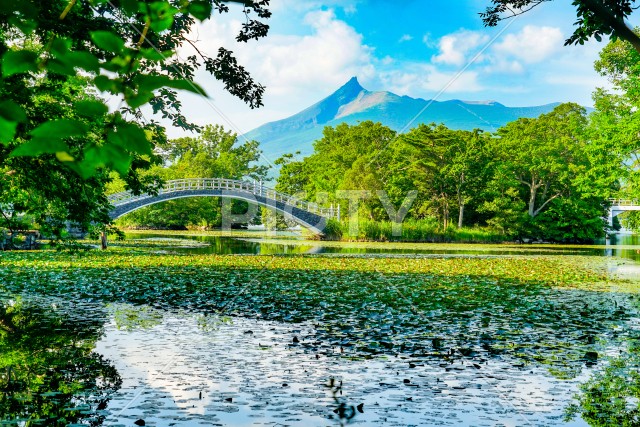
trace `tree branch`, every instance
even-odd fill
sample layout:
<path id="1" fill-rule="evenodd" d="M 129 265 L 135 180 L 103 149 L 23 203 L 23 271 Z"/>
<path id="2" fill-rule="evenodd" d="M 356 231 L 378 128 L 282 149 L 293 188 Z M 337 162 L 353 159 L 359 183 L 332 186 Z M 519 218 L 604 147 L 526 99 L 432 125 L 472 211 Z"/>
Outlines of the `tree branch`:
<path id="1" fill-rule="evenodd" d="M 583 4 L 597 16 L 607 25 L 611 28 L 616 36 L 631 43 L 635 50 L 640 53 L 640 37 L 629 27 L 625 24 L 624 20 L 615 16 L 612 11 L 608 8 L 599 0 L 582 0 Z"/>
<path id="2" fill-rule="evenodd" d="M 67 15 L 76 3 L 76 0 L 71 0 L 63 11 L 59 17 L 59 20 L 64 20 Z"/>
<path id="3" fill-rule="evenodd" d="M 535 210 L 533 215 L 534 217 L 537 216 L 548 203 L 560 196 L 561 196 L 561 193 L 557 193 L 542 204 L 539 208 Z"/>

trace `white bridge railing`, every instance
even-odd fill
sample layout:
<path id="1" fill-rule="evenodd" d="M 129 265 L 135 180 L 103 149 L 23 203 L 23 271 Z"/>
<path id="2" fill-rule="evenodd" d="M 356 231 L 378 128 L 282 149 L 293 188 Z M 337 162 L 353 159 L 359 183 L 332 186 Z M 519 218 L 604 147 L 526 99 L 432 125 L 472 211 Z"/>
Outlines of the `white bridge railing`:
<path id="1" fill-rule="evenodd" d="M 279 202 L 328 218 L 339 218 L 340 213 L 339 205 L 336 209 L 332 206 L 328 208 L 320 207 L 318 204 L 310 202 L 282 193 L 270 188 L 263 186 L 261 182 L 256 182 L 244 181 L 220 178 L 190 178 L 186 179 L 171 180 L 164 183 L 163 188 L 158 191 L 158 195 L 169 193 L 177 193 L 185 191 L 204 190 L 227 190 L 247 193 L 257 196 L 261 196 L 271 201 Z M 109 195 L 108 200 L 115 207 L 121 206 L 133 202 L 153 198 L 153 195 L 143 194 L 136 196 L 127 191 Z"/>
<path id="2" fill-rule="evenodd" d="M 634 206 L 640 207 L 640 199 L 621 199 L 611 198 L 609 200 L 612 206 L 621 207 L 636 207 Z"/>

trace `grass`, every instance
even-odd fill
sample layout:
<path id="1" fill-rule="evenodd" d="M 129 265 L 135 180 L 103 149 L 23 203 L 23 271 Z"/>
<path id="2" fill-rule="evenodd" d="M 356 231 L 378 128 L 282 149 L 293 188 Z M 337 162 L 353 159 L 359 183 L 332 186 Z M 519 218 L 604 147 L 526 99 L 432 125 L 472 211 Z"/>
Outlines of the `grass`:
<path id="1" fill-rule="evenodd" d="M 332 238 L 340 240 L 375 241 L 437 242 L 480 243 L 500 243 L 507 240 L 506 236 L 485 228 L 450 228 L 442 230 L 440 224 L 434 221 L 424 220 L 406 220 L 401 224 L 400 235 L 395 235 L 391 222 L 385 221 L 360 220 L 357 229 L 350 229 L 349 222 L 333 223 Z"/>

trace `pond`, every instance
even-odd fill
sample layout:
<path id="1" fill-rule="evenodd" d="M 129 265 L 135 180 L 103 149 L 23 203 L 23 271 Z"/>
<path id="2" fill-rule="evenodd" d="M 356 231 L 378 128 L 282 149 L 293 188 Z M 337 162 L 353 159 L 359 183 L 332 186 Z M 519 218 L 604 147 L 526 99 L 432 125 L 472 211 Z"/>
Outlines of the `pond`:
<path id="1" fill-rule="evenodd" d="M 261 255 L 284 254 L 429 254 L 503 255 L 534 254 L 597 255 L 620 257 L 640 261 L 640 235 L 614 235 L 611 239 L 603 240 L 597 245 L 586 245 L 520 244 L 491 245 L 473 244 L 438 244 L 378 242 L 338 242 L 311 240 L 306 240 L 295 232 L 279 232 L 272 235 L 258 231 L 256 232 L 242 232 L 239 237 L 233 233 L 213 233 L 165 232 L 161 233 L 147 232 L 126 232 L 125 241 L 119 245 L 145 247 L 168 247 L 177 252 L 197 254 L 250 254 Z"/>
<path id="2" fill-rule="evenodd" d="M 103 425 L 120 426 L 261 425 L 377 425 L 572 426 L 633 424 L 637 413 L 640 352 L 636 263 L 614 255 L 633 257 L 635 240 L 613 248 L 537 247 L 530 251 L 519 248 L 450 246 L 446 257 L 427 246 L 411 245 L 388 254 L 378 245 L 353 245 L 368 256 L 339 253 L 337 244 L 329 255 L 294 255 L 298 249 L 322 246 L 324 242 L 255 241 L 255 237 L 244 235 L 234 250 L 260 254 L 266 248 L 277 256 L 233 256 L 197 253 L 214 240 L 195 238 L 196 248 L 186 236 L 135 235 L 131 246 L 84 253 L 3 253 L 0 268 L 0 372 L 0 425 Z M 282 245 L 290 246 L 288 254 L 276 251 Z M 217 241 L 226 249 L 229 236 Z"/>

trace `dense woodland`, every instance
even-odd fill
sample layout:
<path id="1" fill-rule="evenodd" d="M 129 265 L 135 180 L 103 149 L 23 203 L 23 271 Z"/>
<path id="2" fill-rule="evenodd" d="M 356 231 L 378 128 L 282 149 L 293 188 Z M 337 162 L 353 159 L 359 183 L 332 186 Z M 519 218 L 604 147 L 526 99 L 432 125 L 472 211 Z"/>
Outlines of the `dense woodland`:
<path id="1" fill-rule="evenodd" d="M 492 134 L 479 129 L 472 131 L 451 130 L 442 125 L 420 125 L 401 135 L 380 123 L 367 122 L 325 128 L 323 138 L 315 142 L 313 155 L 300 160 L 291 154 L 277 160 L 281 167 L 275 188 L 281 191 L 314 201 L 341 206 L 342 212 L 349 212 L 348 199 L 339 197 L 342 190 L 364 190 L 369 193 L 360 203 L 358 214 L 361 225 L 356 238 L 391 239 L 391 220 L 378 194 L 382 190 L 396 209 L 405 202 L 411 205 L 404 220 L 406 227 L 427 230 L 422 234 L 403 234 L 405 238 L 417 240 L 448 232 L 453 240 L 457 229 L 482 228 L 494 239 L 526 239 L 565 242 L 587 242 L 603 236 L 609 197 L 639 197 L 637 163 L 640 122 L 634 111 L 637 104 L 637 77 L 633 74 L 638 54 L 625 42 L 617 41 L 606 47 L 596 65 L 597 70 L 610 78 L 616 87 L 616 93 L 597 90 L 594 94 L 595 110 L 588 114 L 583 107 L 570 103 L 558 105 L 552 112 L 533 119 L 518 119 Z M 257 142 L 238 143 L 235 136 L 218 128 L 209 128 L 198 138 L 184 138 L 168 142 L 164 159 L 167 166 L 150 169 L 165 179 L 207 176 L 236 178 L 265 179 L 267 170 L 253 166 L 259 157 Z M 209 227 L 220 225 L 220 201 L 195 199 L 173 202 L 137 211 L 122 221 L 123 225 L 167 228 L 196 226 Z M 637 216 L 626 214 L 621 220 L 627 227 L 636 228 Z M 341 232 L 348 238 L 344 225 Z"/>
<path id="2" fill-rule="evenodd" d="M 3 3 L 0 12 L 0 225 L 0 238 L 5 231 L 12 235 L 21 230 L 37 228 L 46 236 L 63 238 L 69 226 L 91 231 L 113 230 L 109 220 L 108 186 L 123 186 L 137 194 L 157 191 L 162 183 L 148 168 L 164 161 L 157 151 L 166 143 L 165 128 L 159 122 L 160 117 L 183 131 L 202 133 L 203 129 L 189 121 L 182 113 L 178 91 L 188 91 L 207 96 L 193 80 L 197 70 L 201 69 L 223 83 L 226 90 L 254 108 L 262 105 L 263 86 L 254 80 L 229 50 L 221 46 L 213 57 L 200 51 L 197 42 L 186 37 L 196 24 L 218 14 L 231 13 L 247 19 L 235 36 L 238 42 L 248 42 L 264 37 L 268 32 L 269 1 L 194 1 L 17 0 Z M 182 58 L 175 53 L 185 45 L 193 46 L 197 54 Z"/>
<path id="3" fill-rule="evenodd" d="M 220 127 L 197 127 L 181 114 L 176 89 L 202 92 L 192 79 L 200 66 L 225 83 L 225 88 L 253 107 L 261 106 L 263 89 L 224 47 L 215 58 L 193 56 L 181 62 L 174 51 L 188 41 L 185 36 L 197 20 L 208 19 L 213 12 L 230 12 L 226 2 L 158 2 L 152 7 L 133 1 L 115 4 L 96 0 L 86 3 L 20 0 L 1 12 L 3 36 L 0 52 L 3 56 L 0 113 L 0 228 L 11 231 L 38 228 L 51 236 L 62 237 L 68 225 L 95 231 L 110 229 L 108 193 L 127 189 L 136 193 L 157 191 L 164 180 L 186 177 L 212 177 L 266 179 L 268 170 L 258 165 L 259 141 L 244 142 Z M 589 114 L 579 105 L 565 104 L 538 118 L 516 120 L 492 134 L 479 130 L 455 131 L 436 124 L 419 126 L 400 136 L 379 122 L 326 128 L 311 157 L 300 159 L 293 154 L 279 159 L 280 173 L 275 186 L 282 191 L 348 209 L 348 202 L 339 197 L 342 190 L 366 190 L 372 196 L 362 201 L 358 214 L 364 231 L 355 237 L 389 239 L 392 227 L 382 202 L 398 207 L 411 198 L 404 228 L 419 230 L 404 237 L 418 241 L 436 233 L 454 235 L 458 229 L 481 230 L 498 239 L 538 239 L 556 241 L 589 241 L 602 236 L 608 197 L 638 198 L 639 119 L 639 53 L 624 35 L 604 48 L 595 69 L 610 79 L 615 89 L 609 92 L 598 88 L 594 94 L 595 110 Z M 220 200 L 209 199 L 175 201 L 141 210 L 122 220 L 120 225 L 168 228 L 214 227 L 220 224 Z M 236 39 L 245 42 L 267 35 L 268 2 L 244 2 L 240 12 L 251 19 L 240 31 Z M 163 127 L 141 114 L 144 105 L 196 136 L 167 141 Z M 120 111 L 110 112 L 104 100 L 105 94 L 122 98 Z M 640 229 L 640 217 L 629 214 L 621 220 L 628 227 Z M 617 29 L 588 28 L 586 34 L 616 34 Z M 335 235 L 345 234 L 345 225 L 334 224 Z M 265 212 L 264 219 L 275 225 L 282 223 Z M 239 212 L 245 207 L 235 202 L 231 208 Z M 144 25 L 144 33 L 135 32 L 136 25 Z"/>

